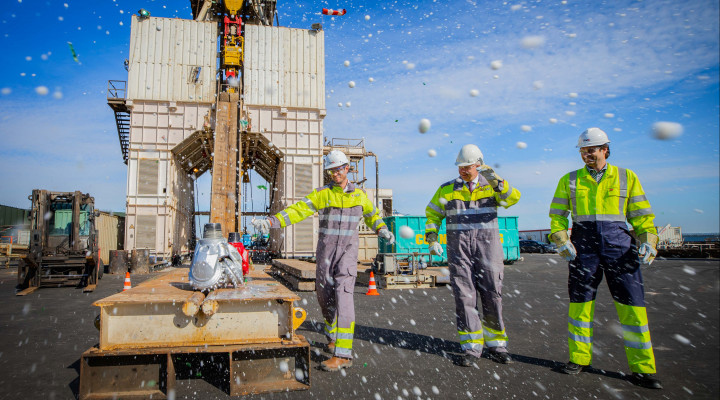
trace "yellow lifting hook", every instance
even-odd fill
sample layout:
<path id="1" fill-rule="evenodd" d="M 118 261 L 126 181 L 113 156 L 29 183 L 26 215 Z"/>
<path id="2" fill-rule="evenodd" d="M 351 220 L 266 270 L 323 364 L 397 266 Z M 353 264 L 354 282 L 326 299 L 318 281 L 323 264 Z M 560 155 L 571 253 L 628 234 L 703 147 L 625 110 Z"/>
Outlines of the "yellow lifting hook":
<path id="1" fill-rule="evenodd" d="M 292 321 L 293 326 L 293 330 L 296 330 L 305 320 L 307 316 L 306 310 L 302 308 L 298 307 L 294 307 L 293 310 L 293 317 Z"/>

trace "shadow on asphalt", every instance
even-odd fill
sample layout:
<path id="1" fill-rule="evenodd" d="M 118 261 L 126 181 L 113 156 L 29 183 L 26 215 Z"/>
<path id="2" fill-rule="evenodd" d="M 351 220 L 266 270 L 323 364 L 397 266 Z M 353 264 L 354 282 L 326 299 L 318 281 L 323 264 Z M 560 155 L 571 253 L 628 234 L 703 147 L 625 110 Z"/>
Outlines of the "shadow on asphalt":
<path id="1" fill-rule="evenodd" d="M 625 381 L 629 381 L 629 376 L 623 373 L 615 371 L 608 371 L 594 368 L 590 367 L 591 368 L 586 368 L 583 372 L 602 376 L 621 380 Z"/>
<path id="2" fill-rule="evenodd" d="M 559 372 L 560 367 L 565 364 L 557 361 L 539 358 L 517 354 L 511 353 L 512 358 L 514 362 L 529 364 L 538 366 L 550 369 L 554 371 Z"/>
<path id="3" fill-rule="evenodd" d="M 566 374 L 560 370 L 565 363 L 563 362 L 556 361 L 514 354 L 512 354 L 514 362 L 517 362 L 535 365 L 547 368 L 557 373 L 565 375 Z M 620 380 L 629 380 L 628 376 L 621 372 L 613 371 L 608 371 L 591 367 L 586 367 L 582 372 Z"/>
<path id="4" fill-rule="evenodd" d="M 78 375 L 77 377 L 68 384 L 68 387 L 72 392 L 75 399 L 79 399 L 79 384 L 80 364 L 80 360 L 79 358 L 67 367 L 69 369 L 74 369 Z"/>
<path id="5" fill-rule="evenodd" d="M 425 335 L 390 329 L 356 325 L 354 338 L 374 344 L 383 345 L 413 351 L 419 351 L 449 359 L 456 365 L 460 365 L 464 354 L 458 342 L 450 341 Z M 564 362 L 510 353 L 514 362 L 533 365 L 549 369 L 557 373 L 563 374 L 560 370 Z M 324 353 L 327 345 L 323 342 L 317 342 L 311 341 L 311 346 L 319 350 L 311 352 L 311 360 L 318 363 L 324 361 L 330 357 L 330 353 Z M 602 370 L 590 367 L 584 370 L 585 373 L 593 374 L 620 380 L 628 380 L 627 376 L 620 372 Z M 299 327 L 298 331 L 305 331 L 323 334 L 324 328 L 322 323 L 311 321 L 306 321 Z M 482 358 L 489 358 L 484 350 Z"/>
<path id="6" fill-rule="evenodd" d="M 419 351 L 449 359 L 456 365 L 460 365 L 463 357 L 463 353 L 459 343 L 425 335 L 404 331 L 360 325 L 356 325 L 354 338 L 374 344 L 383 345 L 411 351 Z M 564 363 L 556 361 L 510 353 L 515 362 L 534 365 L 550 369 L 557 372 Z M 306 321 L 299 327 L 298 331 L 307 331 L 322 334 L 324 330 L 324 324 L 312 321 Z M 311 346 L 320 350 L 316 352 L 311 352 L 311 360 L 318 362 L 324 361 L 327 357 L 320 354 L 326 347 L 326 343 L 312 342 Z M 619 379 L 625 379 L 624 374 L 593 369 L 588 369 L 587 372 Z M 483 358 L 488 358 L 484 351 Z"/>
<path id="7" fill-rule="evenodd" d="M 370 343 L 384 345 L 407 350 L 415 350 L 444 357 L 448 353 L 461 351 L 459 343 L 424 335 L 403 331 L 359 325 L 355 325 L 354 339 L 366 341 Z M 323 324 L 312 321 L 305 321 L 297 331 L 305 331 L 314 332 L 322 334 L 324 330 Z M 324 343 L 319 343 L 315 342 L 315 347 L 324 348 Z"/>

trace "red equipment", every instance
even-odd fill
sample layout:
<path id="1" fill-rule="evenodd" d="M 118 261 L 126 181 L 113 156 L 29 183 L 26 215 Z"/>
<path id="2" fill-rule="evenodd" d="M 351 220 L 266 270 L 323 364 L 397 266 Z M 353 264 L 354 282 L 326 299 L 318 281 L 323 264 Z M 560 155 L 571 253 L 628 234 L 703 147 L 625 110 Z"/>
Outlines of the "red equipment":
<path id="1" fill-rule="evenodd" d="M 242 258 L 242 265 L 243 275 L 247 275 L 249 272 L 249 253 L 248 251 L 241 242 L 229 242 L 229 244 L 235 247 L 241 256 Z"/>
<path id="2" fill-rule="evenodd" d="M 322 14 L 327 15 L 338 15 L 340 16 L 345 15 L 346 11 L 346 9 L 339 10 L 335 10 L 324 8 L 322 10 Z"/>

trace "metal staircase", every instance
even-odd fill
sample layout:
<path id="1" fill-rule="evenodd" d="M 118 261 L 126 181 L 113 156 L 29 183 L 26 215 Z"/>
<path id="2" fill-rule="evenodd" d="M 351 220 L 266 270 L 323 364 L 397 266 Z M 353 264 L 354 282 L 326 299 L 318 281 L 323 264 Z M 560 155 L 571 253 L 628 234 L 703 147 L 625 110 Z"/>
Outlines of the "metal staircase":
<path id="1" fill-rule="evenodd" d="M 124 163 L 128 164 L 128 157 L 130 126 L 130 113 L 126 103 L 126 89 L 127 81 L 108 80 L 107 96 L 108 104 L 114 112 L 117 129 L 118 133 L 119 141 Z"/>

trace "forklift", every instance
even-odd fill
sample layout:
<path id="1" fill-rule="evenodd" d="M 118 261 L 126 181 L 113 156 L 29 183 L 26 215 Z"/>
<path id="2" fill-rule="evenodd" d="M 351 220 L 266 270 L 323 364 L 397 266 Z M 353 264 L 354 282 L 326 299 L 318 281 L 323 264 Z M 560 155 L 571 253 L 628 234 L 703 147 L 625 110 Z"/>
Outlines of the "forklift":
<path id="1" fill-rule="evenodd" d="M 84 291 L 93 291 L 103 274 L 104 267 L 99 255 L 98 242 L 98 232 L 95 228 L 95 218 L 100 215 L 94 209 L 94 198 L 78 191 L 72 192 L 53 192 L 45 190 L 35 189 L 29 197 L 32 204 L 29 217 L 31 233 L 27 257 L 21 260 L 18 265 L 18 276 L 17 295 L 25 295 L 33 292 L 41 287 L 57 287 L 71 285 L 84 288 Z"/>

